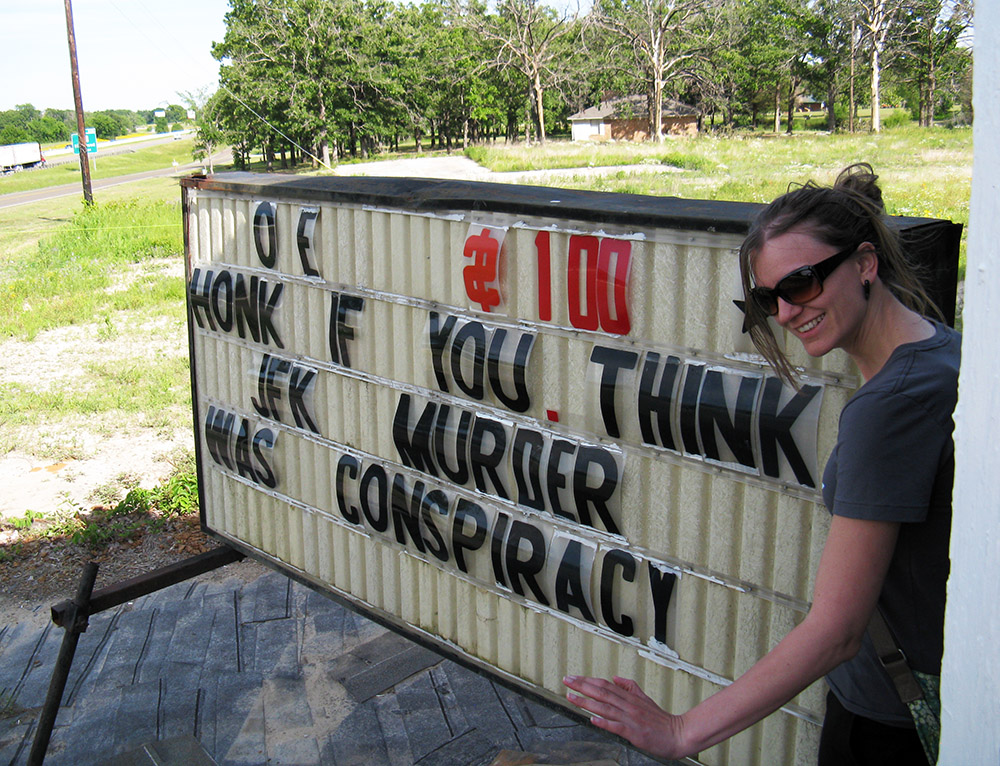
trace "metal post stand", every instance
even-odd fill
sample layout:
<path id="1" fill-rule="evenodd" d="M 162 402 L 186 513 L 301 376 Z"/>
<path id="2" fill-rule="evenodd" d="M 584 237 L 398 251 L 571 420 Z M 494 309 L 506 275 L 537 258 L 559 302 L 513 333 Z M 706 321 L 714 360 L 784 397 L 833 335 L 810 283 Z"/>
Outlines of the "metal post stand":
<path id="1" fill-rule="evenodd" d="M 55 720 L 75 653 L 80 634 L 86 631 L 88 624 L 90 599 L 98 570 L 98 564 L 90 562 L 85 565 L 75 598 L 69 605 L 66 616 L 65 633 L 53 673 L 28 761 L 29 766 L 41 766 L 47 750 Z"/>
<path id="2" fill-rule="evenodd" d="M 73 600 L 60 602 L 51 608 L 53 622 L 66 630 L 47 693 L 28 761 L 28 766 L 42 766 L 74 657 L 80 633 L 87 631 L 89 616 L 185 580 L 245 558 L 245 554 L 232 548 L 224 546 L 208 552 L 94 592 L 93 588 L 99 566 L 92 562 L 85 565 L 76 596 Z"/>

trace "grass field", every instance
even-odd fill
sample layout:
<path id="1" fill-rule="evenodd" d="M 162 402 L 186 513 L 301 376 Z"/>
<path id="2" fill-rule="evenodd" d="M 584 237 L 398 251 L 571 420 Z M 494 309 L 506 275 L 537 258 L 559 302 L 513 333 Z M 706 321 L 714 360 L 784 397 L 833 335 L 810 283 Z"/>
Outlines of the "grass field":
<path id="1" fill-rule="evenodd" d="M 906 125 L 877 135 L 804 133 L 766 138 L 758 136 L 711 137 L 667 140 L 663 145 L 594 145 L 565 142 L 527 148 L 498 145 L 468 150 L 468 155 L 495 171 L 521 171 L 558 168 L 586 168 L 602 165 L 630 165 L 609 175 L 566 174 L 545 183 L 562 187 L 698 199 L 767 202 L 787 190 L 789 183 L 802 183 L 811 179 L 821 183 L 831 183 L 841 169 L 855 162 L 869 162 L 880 176 L 888 212 L 893 215 L 941 218 L 968 225 L 972 169 L 972 129 L 921 128 Z M 965 253 L 964 232 L 960 266 L 964 275 Z"/>

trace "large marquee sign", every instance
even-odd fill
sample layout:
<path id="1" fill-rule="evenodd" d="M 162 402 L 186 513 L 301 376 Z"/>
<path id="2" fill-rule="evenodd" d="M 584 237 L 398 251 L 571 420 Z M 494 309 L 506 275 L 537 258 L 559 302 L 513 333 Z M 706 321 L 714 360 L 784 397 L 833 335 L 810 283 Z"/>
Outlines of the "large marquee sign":
<path id="1" fill-rule="evenodd" d="M 790 342 L 787 351 L 804 370 L 798 390 L 782 384 L 754 353 L 743 333 L 736 251 L 754 206 L 410 179 L 298 179 L 227 174 L 184 180 L 188 305 L 203 524 L 211 533 L 421 641 L 556 704 L 565 704 L 560 680 L 565 673 L 634 676 L 668 709 L 685 709 L 740 674 L 782 637 L 805 613 L 828 519 L 819 497 L 820 469 L 835 440 L 837 415 L 859 380 L 844 355 L 811 360 Z M 813 762 L 822 691 L 813 687 L 764 723 L 700 756 L 705 763 Z M 951 224 L 923 222 L 925 229 L 952 242 Z"/>

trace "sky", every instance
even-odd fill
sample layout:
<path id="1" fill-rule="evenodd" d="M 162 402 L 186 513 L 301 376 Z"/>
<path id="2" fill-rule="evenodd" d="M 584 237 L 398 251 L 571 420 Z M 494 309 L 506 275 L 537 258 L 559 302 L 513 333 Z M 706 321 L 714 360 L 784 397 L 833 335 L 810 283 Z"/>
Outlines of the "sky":
<path id="1" fill-rule="evenodd" d="M 211 55 L 212 42 L 221 40 L 225 33 L 224 16 L 229 6 L 228 0 L 73 0 L 72 4 L 83 105 L 86 112 L 110 109 L 146 110 L 170 104 L 184 104 L 177 92 L 207 90 L 206 96 L 217 87 L 219 64 Z M 64 0 L 0 0 L 0 112 L 28 102 L 38 109 L 74 109 Z"/>

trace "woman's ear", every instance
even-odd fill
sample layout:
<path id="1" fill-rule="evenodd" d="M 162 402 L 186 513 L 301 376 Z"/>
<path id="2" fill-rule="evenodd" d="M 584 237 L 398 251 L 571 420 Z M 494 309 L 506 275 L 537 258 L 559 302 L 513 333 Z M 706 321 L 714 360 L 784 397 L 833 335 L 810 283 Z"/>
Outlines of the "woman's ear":
<path id="1" fill-rule="evenodd" d="M 874 282 L 878 274 L 878 260 L 877 251 L 874 245 L 869 242 L 862 242 L 857 251 L 859 255 L 858 264 L 859 271 L 862 281 Z"/>

